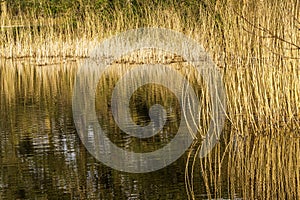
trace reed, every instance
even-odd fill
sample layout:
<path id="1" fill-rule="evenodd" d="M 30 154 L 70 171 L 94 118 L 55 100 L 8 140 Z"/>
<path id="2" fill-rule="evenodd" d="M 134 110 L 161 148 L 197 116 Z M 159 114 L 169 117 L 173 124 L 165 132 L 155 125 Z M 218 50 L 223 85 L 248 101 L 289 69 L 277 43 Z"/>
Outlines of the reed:
<path id="1" fill-rule="evenodd" d="M 84 18 L 74 20 L 74 15 L 58 16 L 40 16 L 35 13 L 25 13 L 15 17 L 8 11 L 1 15 L 0 26 L 0 39 L 1 57 L 7 60 L 2 61 L 0 71 L 1 93 L 6 95 L 1 100 L 13 101 L 16 92 L 22 87 L 26 88 L 23 95 L 27 98 L 38 86 L 33 86 L 32 67 L 22 68 L 7 67 L 5 62 L 22 58 L 41 66 L 72 59 L 86 58 L 95 45 L 107 37 L 126 30 L 141 27 L 163 27 L 182 32 L 199 42 L 212 57 L 222 74 L 227 96 L 227 124 L 223 140 L 207 158 L 193 161 L 192 168 L 198 165 L 206 183 L 206 188 L 210 198 L 221 196 L 222 190 L 220 182 L 227 181 L 232 199 L 237 193 L 246 199 L 272 199 L 277 198 L 300 199 L 299 180 L 300 162 L 299 147 L 300 113 L 300 13 L 300 2 L 296 0 L 272 1 L 251 1 L 221 0 L 209 1 L 204 0 L 199 3 L 193 2 L 179 4 L 175 3 L 168 7 L 151 3 L 145 3 L 137 7 L 115 5 L 113 12 L 101 14 L 90 8 L 85 8 L 83 12 Z M 149 62 L 152 58 L 145 56 L 144 52 L 138 52 L 133 56 L 124 58 L 119 62 L 136 63 Z M 198 195 L 194 191 L 192 174 L 187 173 L 187 186 L 191 199 L 196 199 Z M 56 75 L 47 77 L 42 80 L 54 80 L 42 86 L 52 88 L 51 95 L 55 94 L 60 86 L 51 84 L 60 78 Z M 180 64 L 176 63 L 177 68 L 188 77 L 191 70 L 183 72 L 185 68 Z M 209 103 L 209 97 L 204 95 L 201 102 L 205 108 Z M 203 125 L 209 123 L 209 114 L 203 113 Z M 116 81 L 119 72 L 113 72 L 111 80 Z M 16 70 L 20 74 L 26 74 L 25 80 L 16 75 Z M 136 54 L 140 54 L 143 59 L 137 60 Z M 19 78 L 19 86 L 13 82 Z M 46 87 L 38 90 L 50 91 Z M 175 55 L 171 55 L 171 60 L 175 59 Z M 156 56 L 162 58 L 163 53 Z M 201 133 L 205 133 L 205 125 Z M 224 181 L 224 172 L 227 176 Z M 197 174 L 197 169 L 192 171 Z M 71 78 L 69 84 L 73 83 Z"/>

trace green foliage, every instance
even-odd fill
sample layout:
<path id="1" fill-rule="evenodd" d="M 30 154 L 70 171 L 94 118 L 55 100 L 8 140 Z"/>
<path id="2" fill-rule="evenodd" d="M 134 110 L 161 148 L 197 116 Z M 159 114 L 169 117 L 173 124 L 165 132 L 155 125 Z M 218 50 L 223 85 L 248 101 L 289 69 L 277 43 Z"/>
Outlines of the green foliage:
<path id="1" fill-rule="evenodd" d="M 7 2 L 8 8 L 13 15 L 15 16 L 21 13 L 28 13 L 28 12 L 41 15 L 59 16 L 60 15 L 70 15 L 72 14 L 77 15 L 84 12 L 84 10 L 89 9 L 97 11 L 102 15 L 110 15 L 112 11 L 121 10 L 131 12 L 139 16 L 144 14 L 142 7 L 153 7 L 154 9 L 159 6 L 168 7 L 175 9 L 191 10 L 195 11 L 191 14 L 197 15 L 198 9 L 201 6 L 207 7 L 205 1 L 190 0 L 186 1 L 174 0 L 154 0 L 150 1 L 140 0 L 6 0 Z M 194 8 L 196 9 L 189 9 Z"/>

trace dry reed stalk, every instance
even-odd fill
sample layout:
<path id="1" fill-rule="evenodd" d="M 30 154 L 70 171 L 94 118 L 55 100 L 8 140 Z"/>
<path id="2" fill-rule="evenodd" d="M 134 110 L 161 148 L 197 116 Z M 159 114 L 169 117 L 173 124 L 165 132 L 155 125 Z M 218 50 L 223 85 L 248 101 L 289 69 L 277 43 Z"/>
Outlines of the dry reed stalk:
<path id="1" fill-rule="evenodd" d="M 226 144 L 227 151 L 222 154 L 218 146 L 215 152 L 204 159 L 200 161 L 208 194 L 219 196 L 220 188 L 222 158 L 226 152 L 228 159 L 228 180 L 232 198 L 237 192 L 247 199 L 260 199 L 285 198 L 300 199 L 299 186 L 299 138 L 296 137 L 300 128 L 300 51 L 296 48 L 300 41 L 299 26 L 299 1 L 295 0 L 275 1 L 254 1 L 216 0 L 214 6 L 210 1 L 205 1 L 209 6 L 205 9 L 199 7 L 199 14 L 197 22 L 181 17 L 185 15 L 192 15 L 192 9 L 183 14 L 181 10 L 165 9 L 159 6 L 155 10 L 145 7 L 145 17 L 140 19 L 132 13 L 128 13 L 121 9 L 115 12 L 112 19 L 99 18 L 98 14 L 86 10 L 86 21 L 80 21 L 74 26 L 71 18 L 47 18 L 23 15 L 17 20 L 11 18 L 9 14 L 1 17 L 1 26 L 13 26 L 17 24 L 30 25 L 30 29 L 23 27 L 18 30 L 0 28 L 1 57 L 12 58 L 34 57 L 37 63 L 47 64 L 53 62 L 55 58 L 67 59 L 69 57 L 87 57 L 92 47 L 105 38 L 116 33 L 129 29 L 146 26 L 151 27 L 162 27 L 184 32 L 202 44 L 211 55 L 222 73 L 227 95 L 227 115 L 231 127 L 229 140 Z M 35 86 L 32 86 L 34 69 L 30 67 L 20 69 L 26 76 L 16 76 L 14 69 L 3 65 L 0 71 L 1 75 L 1 89 L 7 96 L 8 101 L 13 101 L 16 93 L 21 87 L 25 87 L 24 96 L 32 96 Z M 148 63 L 155 56 L 137 53 L 133 58 L 124 57 L 122 62 Z M 55 75 L 43 78 L 49 81 L 43 85 L 43 90 L 50 88 L 51 93 L 59 93 L 59 86 L 53 83 L 59 76 Z M 202 133 L 205 133 L 209 122 L 209 113 L 202 113 Z M 209 94 L 202 94 L 201 102 L 204 107 L 209 107 Z M 13 84 L 15 79 L 20 79 L 17 87 Z M 217 188 L 212 191 L 209 184 L 214 184 Z M 192 181 L 188 185 L 189 190 L 193 191 Z M 164 55 L 160 54 L 161 61 L 166 62 Z M 187 78 L 196 76 L 187 73 Z M 115 81 L 115 77 L 111 76 L 111 81 Z M 196 197 L 192 192 L 191 198 Z"/>

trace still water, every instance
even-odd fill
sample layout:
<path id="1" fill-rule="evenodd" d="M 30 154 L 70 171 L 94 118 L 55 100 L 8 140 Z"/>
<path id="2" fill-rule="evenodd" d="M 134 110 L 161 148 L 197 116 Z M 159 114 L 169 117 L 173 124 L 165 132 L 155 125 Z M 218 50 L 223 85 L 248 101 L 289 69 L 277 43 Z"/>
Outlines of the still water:
<path id="1" fill-rule="evenodd" d="M 0 104 L 0 198 L 5 199 L 189 199 L 185 174 L 189 157 L 191 161 L 199 145 L 195 144 L 189 149 L 176 161 L 170 165 L 157 171 L 141 174 L 121 172 L 113 169 L 96 160 L 86 149 L 77 133 L 73 120 L 72 109 L 72 94 L 74 81 L 80 61 L 68 61 L 44 66 L 38 65 L 36 61 L 24 60 L 13 61 L 9 60 L 2 60 L 0 68 L 1 93 Z M 105 75 L 102 84 L 99 80 L 97 99 L 96 106 L 100 121 L 112 141 L 120 147 L 127 150 L 138 151 L 142 148 L 146 151 L 152 151 L 165 145 L 173 138 L 172 130 L 178 128 L 178 102 L 174 100 L 172 94 L 166 94 L 166 88 L 158 86 L 146 86 L 135 93 L 130 105 L 132 109 L 132 118 L 137 124 L 146 125 L 149 121 L 147 100 L 164 103 L 167 110 L 168 119 L 167 128 L 163 129 L 160 135 L 141 141 L 127 136 L 114 124 L 113 117 L 109 111 L 110 105 L 109 101 L 111 89 L 115 83 L 114 76 Z M 198 167 L 194 167 L 193 190 L 196 198 L 207 199 L 205 184 Z M 222 197 L 227 198 L 227 182 L 223 182 Z M 151 94 L 144 92 L 148 90 L 152 91 Z M 156 98 L 148 98 L 152 96 Z"/>

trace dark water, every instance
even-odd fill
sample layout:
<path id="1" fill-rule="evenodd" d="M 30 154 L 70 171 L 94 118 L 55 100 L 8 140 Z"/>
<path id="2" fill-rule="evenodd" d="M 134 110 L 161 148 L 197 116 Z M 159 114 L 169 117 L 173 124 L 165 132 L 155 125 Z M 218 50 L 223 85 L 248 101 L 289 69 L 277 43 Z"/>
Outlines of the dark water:
<path id="1" fill-rule="evenodd" d="M 73 120 L 72 109 L 72 93 L 75 75 L 77 71 L 78 62 L 72 62 L 58 65 L 36 66 L 29 61 L 1 61 L 0 72 L 0 85 L 1 89 L 0 110 L 0 199 L 188 199 L 185 177 L 186 166 L 189 153 L 193 157 L 197 149 L 197 144 L 172 164 L 160 170 L 143 174 L 135 174 L 117 171 L 99 162 L 88 152 L 78 136 Z M 120 147 L 139 151 L 135 147 L 139 144 L 138 140 L 126 137 L 113 123 L 112 117 L 109 113 L 109 104 L 105 98 L 97 103 L 102 109 L 98 108 L 98 115 L 102 116 L 100 122 L 105 127 L 110 139 Z M 131 103 L 133 120 L 141 124 L 147 124 L 149 120 L 147 104 L 143 103 L 149 96 L 140 89 Z M 208 198 L 205 185 L 205 181 L 202 176 L 199 167 L 195 167 L 193 182 L 194 193 L 198 200 Z M 167 128 L 162 132 L 167 135 L 169 130 L 176 129 L 177 124 L 178 106 L 176 101 L 167 102 L 174 108 L 167 113 L 171 119 L 168 124 L 171 128 Z M 154 145 L 159 148 L 169 141 L 174 136 L 170 135 L 159 138 L 153 137 L 142 144 L 145 149 L 152 150 Z M 227 198 L 227 181 L 220 184 L 224 187 L 221 191 L 223 197 Z M 164 95 L 164 88 L 152 88 L 147 88 Z M 99 88 L 106 92 L 110 90 L 108 85 L 99 84 Z M 168 94 L 170 95 L 163 98 L 172 98 L 172 94 Z"/>

